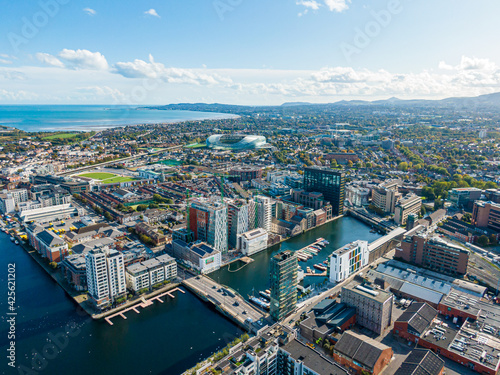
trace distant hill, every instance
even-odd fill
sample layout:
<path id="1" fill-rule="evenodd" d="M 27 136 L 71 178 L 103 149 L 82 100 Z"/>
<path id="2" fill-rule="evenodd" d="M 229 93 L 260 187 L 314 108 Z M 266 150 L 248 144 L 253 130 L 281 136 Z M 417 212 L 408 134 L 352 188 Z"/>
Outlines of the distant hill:
<path id="1" fill-rule="evenodd" d="M 443 108 L 470 109 L 487 109 L 500 110 L 500 93 L 494 93 L 473 97 L 453 97 L 440 100 L 434 100 L 416 99 L 404 100 L 393 97 L 386 100 L 369 101 L 355 100 L 334 102 L 333 105 L 361 105 L 384 106 L 401 106 L 430 107 Z"/>
<path id="2" fill-rule="evenodd" d="M 472 97 L 453 97 L 440 100 L 435 100 L 415 99 L 405 100 L 394 97 L 383 100 L 370 101 L 358 100 L 342 100 L 337 102 L 320 104 L 305 102 L 288 102 L 284 103 L 280 106 L 255 106 L 233 105 L 214 103 L 209 104 L 203 103 L 183 103 L 161 106 L 147 107 L 151 109 L 174 110 L 184 110 L 213 112 L 230 113 L 242 115 L 249 115 L 256 112 L 285 113 L 299 109 L 307 110 L 316 108 L 329 109 L 348 107 L 360 107 L 364 106 L 369 107 L 402 108 L 432 108 L 453 110 L 480 110 L 500 112 L 500 93 L 495 93 Z"/>

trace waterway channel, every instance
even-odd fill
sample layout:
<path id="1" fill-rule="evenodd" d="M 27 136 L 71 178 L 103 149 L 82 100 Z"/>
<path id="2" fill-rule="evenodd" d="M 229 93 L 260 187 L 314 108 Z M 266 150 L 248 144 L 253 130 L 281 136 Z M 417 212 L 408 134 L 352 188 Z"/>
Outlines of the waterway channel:
<path id="1" fill-rule="evenodd" d="M 19 246 L 14 245 L 5 234 L 0 232 L 0 278 L 3 282 L 0 288 L 0 373 L 5 374 L 98 375 L 121 374 L 178 374 L 189 368 L 243 333 L 241 329 L 189 292 L 185 294 L 176 292 L 174 300 L 166 297 L 164 304 L 158 302 L 137 314 L 132 311 L 127 313 L 127 320 L 115 317 L 113 327 L 102 321 L 93 321 L 85 314 L 79 314 L 75 305 L 58 284 Z M 300 263 L 304 268 L 323 261 L 334 249 L 357 239 L 372 241 L 381 236 L 371 232 L 369 227 L 353 218 L 345 217 L 282 243 L 254 256 L 254 262 L 233 273 L 226 267 L 210 275 L 213 279 L 236 289 L 245 297 L 252 292 L 269 288 L 269 260 L 271 255 L 281 250 L 303 248 L 320 236 L 331 242 L 324 250 L 310 261 Z M 24 366 L 24 372 L 8 367 L 6 355 L 8 346 L 7 299 L 7 288 L 6 284 L 8 264 L 15 264 L 16 278 L 16 366 Z M 68 324 L 77 326 L 60 350 L 54 352 L 46 347 L 51 337 L 59 337 L 68 330 Z M 237 264 L 233 264 L 231 269 L 239 268 Z M 27 371 L 34 367 L 34 372 Z"/>
<path id="2" fill-rule="evenodd" d="M 242 296 L 246 298 L 254 292 L 256 296 L 259 292 L 269 288 L 269 278 L 270 260 L 273 254 L 286 250 L 298 250 L 307 246 L 315 242 L 317 238 L 322 237 L 330 243 L 317 255 L 305 262 L 299 262 L 300 267 L 305 271 L 308 266 L 312 269 L 314 264 L 323 262 L 336 249 L 346 244 L 359 239 L 368 241 L 369 243 L 381 237 L 380 233 L 370 233 L 370 227 L 354 218 L 347 216 L 331 222 L 283 242 L 253 256 L 254 262 L 250 263 L 242 268 L 243 262 L 237 262 L 212 273 L 209 276 L 218 282 L 224 285 L 229 286 L 238 291 Z M 313 284 L 322 283 L 326 278 L 315 276 L 304 278 L 303 285 L 306 286 Z M 231 272 L 241 267 L 237 272 Z M 322 272 L 317 270 L 318 273 Z"/>

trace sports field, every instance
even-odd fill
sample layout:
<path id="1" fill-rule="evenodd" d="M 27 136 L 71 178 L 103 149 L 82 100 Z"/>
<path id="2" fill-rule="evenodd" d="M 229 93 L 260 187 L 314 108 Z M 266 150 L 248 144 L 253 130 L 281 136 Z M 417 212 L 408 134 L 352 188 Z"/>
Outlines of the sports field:
<path id="1" fill-rule="evenodd" d="M 59 133 L 57 134 L 50 135 L 42 138 L 48 140 L 60 139 L 73 138 L 77 136 L 79 134 L 77 133 Z"/>
<path id="2" fill-rule="evenodd" d="M 101 181 L 102 182 L 106 184 L 109 183 L 118 183 L 123 182 L 134 181 L 135 179 L 131 177 L 123 177 L 112 173 L 102 172 L 95 172 L 93 173 L 86 173 L 78 175 L 77 177 L 83 177 Z"/>

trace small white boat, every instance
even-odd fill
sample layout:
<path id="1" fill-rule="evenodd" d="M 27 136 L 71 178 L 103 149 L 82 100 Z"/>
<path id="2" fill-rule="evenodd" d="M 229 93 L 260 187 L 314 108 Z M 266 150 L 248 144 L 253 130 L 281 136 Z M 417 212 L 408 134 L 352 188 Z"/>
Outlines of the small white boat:
<path id="1" fill-rule="evenodd" d="M 15 242 L 16 245 L 19 245 L 19 241 L 17 239 Z"/>

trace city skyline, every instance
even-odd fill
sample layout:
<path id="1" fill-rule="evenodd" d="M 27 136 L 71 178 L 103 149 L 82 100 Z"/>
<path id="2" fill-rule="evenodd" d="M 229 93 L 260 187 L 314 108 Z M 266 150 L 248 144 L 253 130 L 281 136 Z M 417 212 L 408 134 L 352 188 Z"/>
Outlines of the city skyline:
<path id="1" fill-rule="evenodd" d="M 189 5 L 154 1 L 142 4 L 108 2 L 104 5 L 94 1 L 75 3 L 58 0 L 47 0 L 27 5 L 3 3 L 9 14 L 0 27 L 0 104 L 164 104 L 182 102 L 214 102 L 255 105 L 302 101 L 322 103 L 353 99 L 376 100 L 392 97 L 437 99 L 453 96 L 472 96 L 500 91 L 500 53 L 490 46 L 496 45 L 495 15 L 500 6 L 492 0 L 471 6 L 448 1 L 439 4 L 398 0 L 382 1 L 313 0 L 283 1 L 273 3 L 220 0 Z"/>

